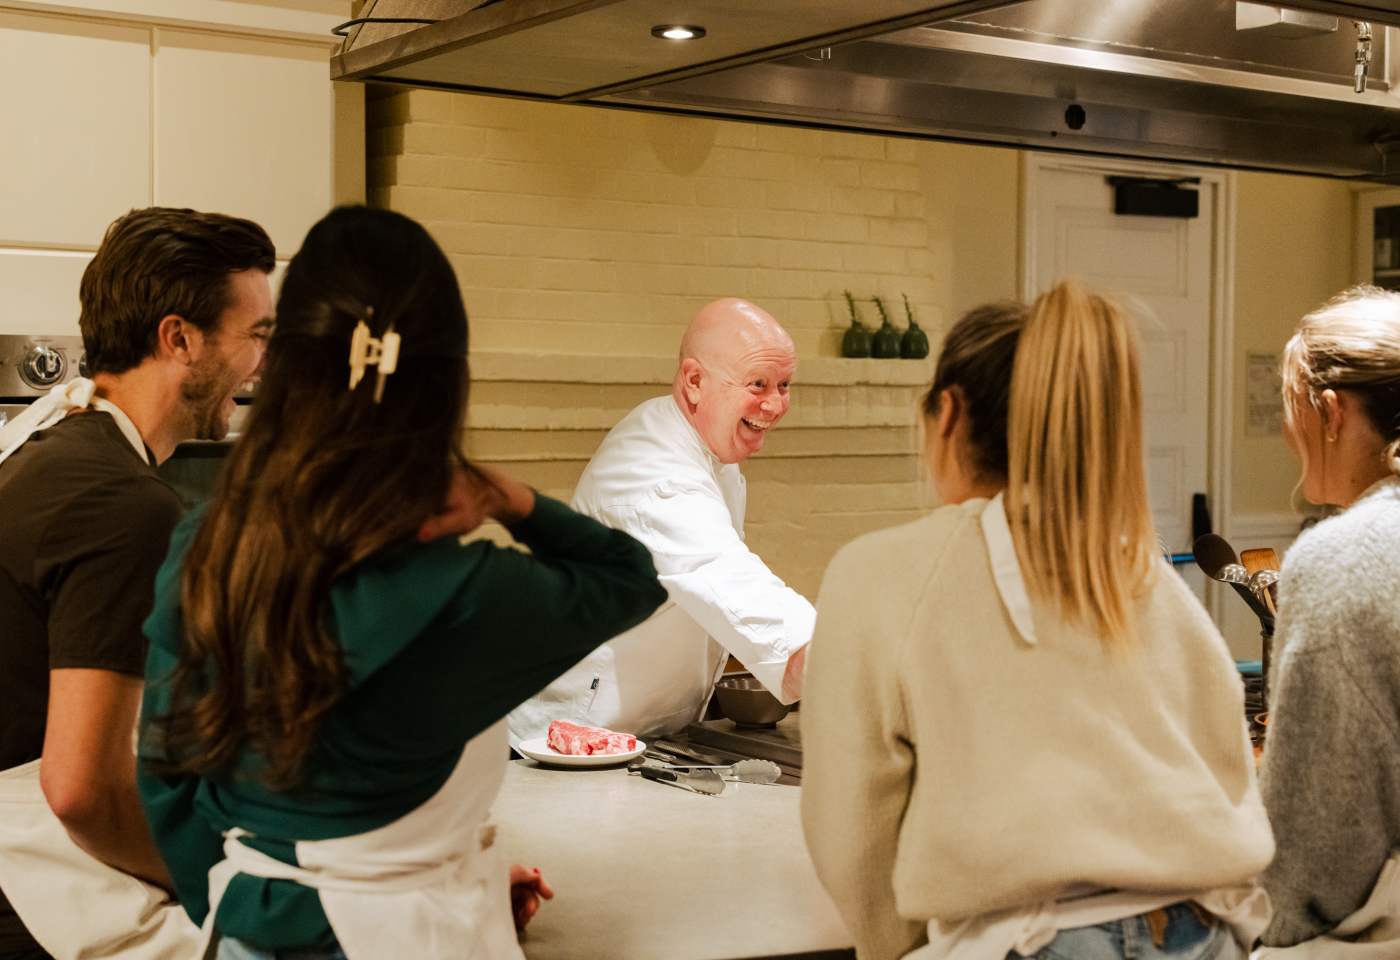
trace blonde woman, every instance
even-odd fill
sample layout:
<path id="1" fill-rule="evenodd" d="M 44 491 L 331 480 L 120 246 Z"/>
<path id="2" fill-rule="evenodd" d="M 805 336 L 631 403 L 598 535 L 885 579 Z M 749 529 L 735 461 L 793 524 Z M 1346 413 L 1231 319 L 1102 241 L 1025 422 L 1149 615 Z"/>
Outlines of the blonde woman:
<path id="1" fill-rule="evenodd" d="M 1292 950 L 1263 952 L 1300 958 L 1396 956 L 1400 951 L 1400 863 L 1390 858 L 1400 846 L 1400 478 L 1400 294 L 1357 287 L 1305 318 L 1284 353 L 1285 436 L 1303 466 L 1302 489 L 1309 502 L 1348 508 L 1302 535 L 1287 555 L 1280 587 L 1280 614 L 1275 642 L 1275 682 L 1261 786 L 1278 842 L 1277 858 L 1263 877 L 1276 909 L 1263 943 Z"/>
<path id="2" fill-rule="evenodd" d="M 958 958 L 1238 958 L 1267 922 L 1267 899 L 1253 881 L 1274 851 L 1244 728 L 1241 684 L 1220 635 L 1185 584 L 1159 558 L 1144 482 L 1138 349 L 1124 316 L 1102 299 L 1064 283 L 1027 308 L 1013 303 L 980 308 L 956 323 L 945 339 L 925 406 L 928 466 L 944 506 L 912 524 L 865 536 L 844 548 L 830 565 L 821 591 L 804 704 L 803 822 L 814 863 L 855 938 L 859 960 Z"/>

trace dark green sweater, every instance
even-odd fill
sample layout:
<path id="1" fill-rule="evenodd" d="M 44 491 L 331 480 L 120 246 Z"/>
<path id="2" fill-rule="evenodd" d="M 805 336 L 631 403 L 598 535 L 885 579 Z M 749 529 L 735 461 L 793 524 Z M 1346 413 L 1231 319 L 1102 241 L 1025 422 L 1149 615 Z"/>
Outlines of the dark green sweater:
<path id="1" fill-rule="evenodd" d="M 257 768 L 257 758 L 244 754 L 235 770 L 223 775 L 163 777 L 140 765 L 139 788 L 154 837 L 192 921 L 202 923 L 208 911 L 208 870 L 223 858 L 221 832 L 236 826 L 257 836 L 247 844 L 283 861 L 295 864 L 294 842 L 355 835 L 386 825 L 420 806 L 447 781 L 466 743 L 575 664 L 594 647 L 641 622 L 667 598 L 645 546 L 539 494 L 533 514 L 510 529 L 532 554 L 477 541 L 463 547 L 453 538 L 395 545 L 364 560 L 337 582 L 331 592 L 331 630 L 342 645 L 350 689 L 328 716 L 309 759 L 303 788 L 274 792 L 246 773 Z M 215 920 L 223 934 L 265 949 L 325 946 L 336 942 L 315 890 L 287 880 L 268 880 L 240 874 L 228 886 Z M 154 610 L 144 627 L 151 641 L 142 711 L 142 756 L 154 755 L 150 723 L 169 709 L 169 682 L 183 640 L 180 577 L 186 553 L 204 513 L 196 509 L 177 528 L 157 580 Z"/>

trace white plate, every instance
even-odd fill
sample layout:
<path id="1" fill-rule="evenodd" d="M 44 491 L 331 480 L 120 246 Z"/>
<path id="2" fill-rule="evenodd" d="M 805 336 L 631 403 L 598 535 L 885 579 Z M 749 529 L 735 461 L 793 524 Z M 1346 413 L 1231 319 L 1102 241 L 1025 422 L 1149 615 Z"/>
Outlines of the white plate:
<path id="1" fill-rule="evenodd" d="M 646 744 L 638 739 L 635 750 L 624 753 L 580 756 L 560 754 L 549 747 L 546 738 L 536 738 L 520 742 L 516 749 L 519 753 L 540 763 L 561 766 L 592 767 L 609 766 L 627 762 L 641 755 L 646 748 Z"/>

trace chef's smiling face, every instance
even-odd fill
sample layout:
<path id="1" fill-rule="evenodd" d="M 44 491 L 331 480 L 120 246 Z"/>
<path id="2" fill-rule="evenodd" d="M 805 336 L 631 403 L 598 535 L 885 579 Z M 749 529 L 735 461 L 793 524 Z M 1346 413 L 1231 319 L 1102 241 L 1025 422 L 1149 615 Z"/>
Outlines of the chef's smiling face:
<path id="1" fill-rule="evenodd" d="M 790 403 L 789 388 L 795 372 L 796 358 L 792 340 L 770 315 L 743 300 L 727 299 L 710 304 L 698 313 L 687 332 L 675 393 L 678 405 L 710 450 L 724 464 L 738 463 L 760 451 L 767 434 L 786 413 Z"/>
<path id="2" fill-rule="evenodd" d="M 796 359 L 791 349 L 769 346 L 754 351 L 726 368 L 706 369 L 701 380 L 695 415 L 696 429 L 714 454 L 723 463 L 741 462 L 759 451 L 767 434 L 786 413 L 790 403 L 789 387 L 796 368 Z"/>
<path id="3" fill-rule="evenodd" d="M 197 439 L 220 440 L 227 436 L 230 418 L 236 409 L 232 394 L 256 382 L 274 325 L 272 302 L 267 274 L 256 268 L 230 275 L 229 281 L 229 304 L 221 316 L 217 332 L 204 339 L 201 354 L 191 366 L 181 387 L 181 398 L 192 421 L 192 435 Z"/>

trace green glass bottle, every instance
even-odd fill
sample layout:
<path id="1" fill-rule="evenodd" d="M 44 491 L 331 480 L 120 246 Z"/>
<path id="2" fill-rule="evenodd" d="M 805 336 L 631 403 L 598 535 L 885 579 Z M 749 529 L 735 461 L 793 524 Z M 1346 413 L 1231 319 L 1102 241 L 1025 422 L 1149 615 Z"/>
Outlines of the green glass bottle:
<path id="1" fill-rule="evenodd" d="M 907 359 L 924 359 L 929 355 L 930 345 L 926 333 L 918 326 L 913 317 L 907 295 L 902 295 L 909 325 L 901 338 L 900 357 Z"/>
<path id="2" fill-rule="evenodd" d="M 882 326 L 873 334 L 871 349 L 871 356 L 878 358 L 900 358 L 900 335 L 898 331 L 890 322 L 882 302 L 879 297 L 872 297 L 873 301 L 876 305 L 882 319 Z"/>
<path id="3" fill-rule="evenodd" d="M 843 336 L 842 347 L 842 356 L 848 358 L 863 358 L 871 356 L 871 333 L 860 323 L 852 294 L 847 290 L 844 294 L 851 317 L 852 323 Z"/>

